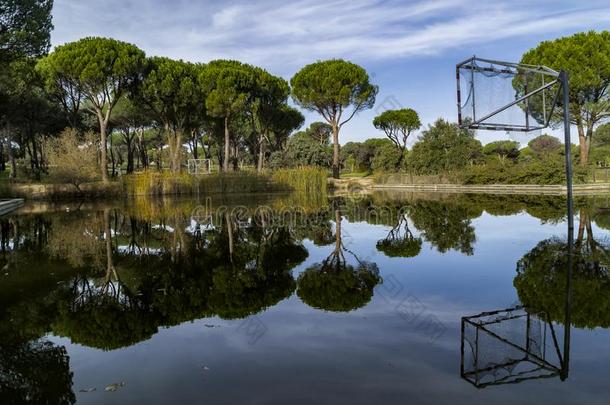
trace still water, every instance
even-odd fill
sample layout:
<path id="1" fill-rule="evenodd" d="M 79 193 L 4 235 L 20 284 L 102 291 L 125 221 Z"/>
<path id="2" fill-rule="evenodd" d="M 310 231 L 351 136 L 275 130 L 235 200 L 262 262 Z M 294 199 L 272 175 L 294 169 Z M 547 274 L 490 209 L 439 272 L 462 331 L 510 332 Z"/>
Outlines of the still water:
<path id="1" fill-rule="evenodd" d="M 238 403 L 268 404 L 303 403 L 543 403 L 609 403 L 610 394 L 610 210 L 606 196 L 577 199 L 573 273 L 567 271 L 565 201 L 560 197 L 394 194 L 322 199 L 275 196 L 222 199 L 138 201 L 112 204 L 29 205 L 0 221 L 0 397 L 2 403 Z"/>

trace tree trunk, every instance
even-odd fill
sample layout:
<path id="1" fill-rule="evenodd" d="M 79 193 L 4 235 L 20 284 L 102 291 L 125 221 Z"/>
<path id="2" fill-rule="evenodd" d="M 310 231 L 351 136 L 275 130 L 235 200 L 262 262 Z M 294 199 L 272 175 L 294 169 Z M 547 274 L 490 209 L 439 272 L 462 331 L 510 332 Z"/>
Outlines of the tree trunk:
<path id="1" fill-rule="evenodd" d="M 257 165 L 257 171 L 259 174 L 262 173 L 264 165 L 265 151 L 265 138 L 262 133 L 261 133 L 259 137 L 259 153 Z"/>
<path id="2" fill-rule="evenodd" d="M 192 130 L 191 135 L 191 141 L 193 152 L 193 158 L 195 159 L 199 159 L 198 146 L 197 138 L 198 140 L 197 132 L 196 130 Z"/>
<path id="3" fill-rule="evenodd" d="M 400 155 L 398 160 L 396 164 L 396 169 L 399 170 L 400 170 L 404 157 L 406 146 L 405 148 L 399 147 Z"/>
<path id="4" fill-rule="evenodd" d="M 588 153 L 589 151 L 587 145 L 588 144 L 587 139 L 584 128 L 582 123 L 578 123 L 577 126 L 579 139 L 580 157 L 580 166 L 583 167 L 587 166 L 588 162 Z"/>
<path id="5" fill-rule="evenodd" d="M 107 126 L 105 121 L 102 117 L 99 111 L 98 118 L 100 129 L 101 153 L 100 162 L 100 166 L 103 183 L 108 183 L 109 179 L 108 180 L 107 165 Z"/>
<path id="6" fill-rule="evenodd" d="M 4 154 L 4 144 L 1 140 L 0 142 L 0 172 L 4 172 L 6 169 L 6 164 Z"/>
<path id="7" fill-rule="evenodd" d="M 231 217 L 229 212 L 226 212 L 225 215 L 227 230 L 228 239 L 229 257 L 231 264 L 233 261 L 233 254 L 234 248 L 233 233 Z"/>
<path id="8" fill-rule="evenodd" d="M 10 137 L 9 136 L 7 143 L 7 147 L 8 157 L 10 162 L 11 168 L 11 172 L 10 177 L 11 179 L 15 179 L 17 175 L 17 169 L 16 162 L 12 145 L 12 141 Z"/>
<path id="9" fill-rule="evenodd" d="M 127 155 L 127 166 L 126 171 L 128 174 L 133 172 L 134 170 L 134 156 L 133 139 L 129 136 L 127 139 L 126 137 Z"/>
<path id="10" fill-rule="evenodd" d="M 171 159 L 172 171 L 177 174 L 181 172 L 181 157 L 182 135 L 182 130 L 175 130 L 174 143 L 173 151 Z"/>
<path id="11" fill-rule="evenodd" d="M 230 149 L 230 140 L 228 122 L 228 116 L 224 118 L 224 153 L 223 166 L 223 170 L 225 173 L 229 171 Z"/>
<path id="12" fill-rule="evenodd" d="M 143 133 L 143 129 L 139 129 L 137 134 L 138 138 L 138 140 L 139 158 L 143 168 L 146 169 L 148 168 L 148 157 L 145 142 L 144 144 Z"/>
<path id="13" fill-rule="evenodd" d="M 110 137 L 110 150 L 111 170 L 111 177 L 114 178 L 116 177 L 116 161 L 113 146 L 112 141 L 112 137 Z"/>
<path id="14" fill-rule="evenodd" d="M 340 172 L 339 161 L 340 153 L 339 138 L 338 140 L 339 134 L 339 127 L 336 123 L 332 125 L 333 139 L 333 154 L 332 173 L 332 177 L 336 179 L 340 178 Z"/>
<path id="15" fill-rule="evenodd" d="M 112 237 L 110 225 L 110 209 L 105 209 L 103 213 L 104 217 L 104 225 L 105 241 L 107 265 L 106 282 L 110 282 L 110 275 L 114 275 L 118 279 L 114 266 L 113 262 L 112 241 Z"/>

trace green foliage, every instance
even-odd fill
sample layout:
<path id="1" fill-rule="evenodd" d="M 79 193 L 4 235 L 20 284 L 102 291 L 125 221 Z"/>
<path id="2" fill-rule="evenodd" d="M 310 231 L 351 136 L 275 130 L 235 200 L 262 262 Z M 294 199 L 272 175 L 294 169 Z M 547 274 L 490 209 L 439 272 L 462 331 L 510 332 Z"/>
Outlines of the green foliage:
<path id="1" fill-rule="evenodd" d="M 292 169 L 285 168 L 275 170 L 271 173 L 271 177 L 275 183 L 289 186 L 295 191 L 311 196 L 326 194 L 328 173 L 327 170 L 320 167 L 310 166 L 305 166 Z"/>
<path id="2" fill-rule="evenodd" d="M 543 156 L 559 152 L 562 150 L 562 143 L 556 137 L 544 134 L 533 139 L 528 142 L 528 147 L 535 153 L 539 156 Z"/>
<path id="3" fill-rule="evenodd" d="M 558 185 L 565 184 L 565 161 L 563 156 L 559 155 L 541 159 L 535 159 L 517 164 L 500 164 L 491 162 L 485 165 L 476 165 L 465 168 L 459 175 L 460 181 L 464 184 L 525 184 Z M 575 183 L 582 183 L 586 181 L 588 174 L 587 168 L 574 167 L 573 179 Z"/>
<path id="4" fill-rule="evenodd" d="M 382 145 L 375 150 L 375 154 L 371 163 L 371 169 L 374 171 L 382 171 L 389 172 L 402 169 L 402 164 L 405 153 L 399 148 L 397 148 L 393 145 Z"/>
<path id="5" fill-rule="evenodd" d="M 315 141 L 310 135 L 304 132 L 299 132 L 290 137 L 287 142 L 286 146 L 283 151 L 276 151 L 271 155 L 269 164 L 271 168 L 310 166 L 330 167 L 332 160 L 332 151 L 328 146 Z"/>
<path id="6" fill-rule="evenodd" d="M 102 295 L 94 297 L 77 310 L 71 311 L 66 310 L 72 306 L 68 303 L 62 308 L 57 319 L 53 323 L 52 328 L 57 335 L 71 338 L 71 342 L 105 350 L 112 350 L 132 345 L 147 339 L 157 332 L 157 328 L 153 319 L 138 309 L 127 308 L 112 298 Z M 69 296 L 65 299 L 73 301 L 74 297 Z"/>
<path id="7" fill-rule="evenodd" d="M 317 264 L 304 271 L 297 280 L 297 295 L 304 303 L 314 308 L 336 312 L 348 312 L 362 307 L 368 303 L 372 297 L 374 287 L 381 281 L 376 268 L 369 265 L 361 265 L 356 268 L 348 265 L 337 268 L 327 268 L 322 264 Z"/>
<path id="8" fill-rule="evenodd" d="M 350 62 L 338 59 L 321 61 L 307 65 L 291 78 L 292 95 L 296 103 L 303 108 L 320 113 L 325 119 L 332 118 L 337 114 L 335 124 L 346 123 L 341 118 L 340 114 L 349 107 L 353 108 L 351 116 L 364 109 L 372 108 L 378 90 L 376 86 L 370 84 L 368 75 L 364 69 Z M 352 117 L 342 117 L 347 120 Z"/>
<path id="9" fill-rule="evenodd" d="M 401 239 L 393 238 L 386 238 L 381 240 L 376 243 L 376 249 L 389 257 L 401 257 L 408 258 L 417 256 L 421 252 L 422 242 L 421 238 L 406 237 Z"/>
<path id="10" fill-rule="evenodd" d="M 478 161 L 482 152 L 482 148 L 480 142 L 474 138 L 474 133 L 468 130 L 459 128 L 458 125 L 439 119 L 432 125 L 428 129 L 423 132 L 418 141 L 414 146 L 409 156 L 409 168 L 418 174 L 435 174 L 462 169 Z"/>
<path id="11" fill-rule="evenodd" d="M 121 96 L 135 84 L 141 75 L 145 64 L 145 54 L 134 45 L 108 38 L 92 37 L 88 37 L 56 47 L 52 53 L 39 61 L 38 69 L 45 78 L 47 87 L 50 92 L 63 94 L 68 91 L 76 89 L 76 93 L 81 90 L 93 106 L 105 111 L 114 106 Z"/>
<path id="12" fill-rule="evenodd" d="M 323 145 L 327 145 L 330 141 L 330 137 L 332 134 L 332 128 L 329 124 L 321 122 L 313 122 L 305 132 L 316 141 Z"/>
<path id="13" fill-rule="evenodd" d="M 323 194 L 326 190 L 326 171 L 315 167 L 302 167 L 293 169 L 282 169 L 263 175 L 244 172 L 232 173 L 223 173 L 198 176 L 165 172 L 146 171 L 123 176 L 123 180 L 125 192 L 128 196 L 177 195 L 203 195 L 233 193 L 248 193 L 282 191 L 295 191 L 301 193 Z"/>
<path id="14" fill-rule="evenodd" d="M 523 55 L 521 63 L 547 66 L 558 71 L 565 70 L 569 76 L 570 117 L 572 124 L 576 125 L 579 131 L 579 135 L 582 139 L 581 164 L 586 165 L 590 143 L 593 136 L 594 126 L 607 117 L 610 112 L 609 94 L 610 76 L 610 31 L 604 31 L 600 32 L 590 31 L 575 34 L 571 36 L 543 42 Z M 562 108 L 557 108 L 552 118 L 555 123 L 563 121 Z"/>
<path id="15" fill-rule="evenodd" d="M 73 375 L 70 370 L 69 357 L 65 347 L 56 345 L 48 340 L 41 339 L 28 342 L 23 342 L 13 345 L 7 345 L 5 341 L 0 348 L 0 362 L 2 366 L 2 377 L 0 381 L 0 396 L 4 403 L 11 404 L 31 403 L 48 404 L 71 404 L 77 402 L 72 387 L 73 383 L 72 379 Z"/>
<path id="16" fill-rule="evenodd" d="M 124 93 L 134 88 L 141 76 L 145 65 L 145 54 L 134 45 L 108 38 L 87 37 L 79 40 L 56 47 L 52 53 L 39 61 L 37 69 L 45 79 L 47 91 L 55 95 L 72 115 L 77 114 L 84 97 L 91 111 L 97 118 L 100 132 L 101 148 L 100 168 L 103 181 L 107 182 L 107 129 L 114 107 Z"/>
<path id="17" fill-rule="evenodd" d="M 0 5 L 0 66 L 22 58 L 43 56 L 47 53 L 50 45 L 50 33 L 53 28 L 51 12 L 54 0 L 1 0 Z"/>
<path id="18" fill-rule="evenodd" d="M 165 172 L 146 171 L 146 172 L 130 174 L 123 177 L 125 192 L 128 196 L 177 195 L 203 195 L 233 193 L 247 193 L 281 191 L 291 191 L 291 186 L 274 183 L 268 176 L 257 175 L 249 173 L 232 173 L 214 174 L 202 176 L 195 176 L 184 173 L 180 174 Z"/>
<path id="19" fill-rule="evenodd" d="M 565 324 L 565 297 L 567 284 L 567 245 L 565 241 L 557 238 L 543 240 L 517 263 L 517 275 L 514 280 L 514 285 L 517 290 L 520 301 L 533 311 L 539 311 L 547 313 L 551 320 Z M 589 241 L 585 240 L 583 244 L 579 247 L 577 242 L 574 260 L 574 266 L 571 281 L 571 321 L 574 326 L 581 328 L 610 327 L 610 280 L 605 269 L 608 264 L 608 248 L 594 243 L 596 250 L 588 250 Z"/>
<path id="20" fill-rule="evenodd" d="M 372 108 L 378 91 L 378 87 L 370 83 L 368 74 L 363 68 L 355 64 L 339 59 L 321 61 L 307 65 L 293 76 L 290 83 L 292 88 L 292 97 L 297 104 L 305 109 L 317 112 L 331 125 L 333 132 L 333 177 L 338 178 L 340 161 L 339 142 L 338 138 L 341 127 L 360 111 Z"/>
<path id="21" fill-rule="evenodd" d="M 163 57 L 152 57 L 148 59 L 145 75 L 138 88 L 136 102 L 141 102 L 148 106 L 154 113 L 158 122 L 173 129 L 185 130 L 193 117 L 201 114 L 201 107 L 204 101 L 204 97 L 198 84 L 198 78 L 202 67 L 188 62 L 174 60 Z"/>
<path id="22" fill-rule="evenodd" d="M 471 219 L 480 215 L 480 211 L 469 210 L 469 208 L 459 204 L 444 203 L 436 201 L 418 201 L 409 208 L 409 215 L 414 225 L 420 232 L 421 237 L 436 247 L 439 252 L 444 253 L 450 250 L 455 250 L 470 256 L 474 253 L 474 244 L 476 240 L 475 231 L 471 223 Z"/>
<path id="23" fill-rule="evenodd" d="M 398 110 L 389 110 L 385 111 L 373 119 L 373 125 L 378 129 L 383 130 L 388 138 L 395 144 L 398 151 L 398 158 L 395 162 L 395 168 L 398 169 L 402 163 L 408 138 L 412 132 L 420 128 L 421 124 L 419 117 L 416 111 L 412 109 L 402 109 Z"/>
<path id="24" fill-rule="evenodd" d="M 497 159 L 500 163 L 504 164 L 506 160 L 516 160 L 519 155 L 519 143 L 515 141 L 495 141 L 484 145 L 482 151 L 484 155 L 497 157 Z"/>
<path id="25" fill-rule="evenodd" d="M 376 168 L 374 162 L 377 156 L 377 164 L 379 169 L 392 171 L 396 170 L 396 163 L 401 155 L 391 150 L 395 147 L 389 139 L 371 138 L 361 142 L 349 142 L 344 145 L 341 150 L 341 157 L 345 169 L 349 171 L 360 171 L 371 172 Z M 348 159 L 352 163 L 348 165 Z"/>

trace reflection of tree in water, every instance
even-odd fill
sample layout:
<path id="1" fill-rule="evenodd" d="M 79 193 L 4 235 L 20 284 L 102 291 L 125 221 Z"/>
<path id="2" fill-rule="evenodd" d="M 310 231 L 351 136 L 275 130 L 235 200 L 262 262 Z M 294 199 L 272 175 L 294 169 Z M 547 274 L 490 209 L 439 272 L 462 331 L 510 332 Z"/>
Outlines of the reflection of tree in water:
<path id="1" fill-rule="evenodd" d="M 75 402 L 75 396 L 72 390 L 72 375 L 69 365 L 69 358 L 64 347 L 55 345 L 42 337 L 50 330 L 50 322 L 55 313 L 55 302 L 47 297 L 41 297 L 29 295 L 26 299 L 0 309 L 0 367 L 0 403 L 10 404 L 17 403 L 43 403 L 54 404 Z"/>
<path id="2" fill-rule="evenodd" d="M 572 300 L 571 321 L 574 326 L 592 328 L 599 327 L 610 328 L 610 247 L 607 241 L 600 242 L 593 237 L 590 214 L 584 208 L 580 213 L 578 233 L 574 245 L 574 269 L 572 275 Z M 517 263 L 517 275 L 514 281 L 521 303 L 534 310 L 547 312 L 553 321 L 563 322 L 565 318 L 565 294 L 567 278 L 567 242 L 559 238 L 551 238 L 541 242 Z"/>
<path id="3" fill-rule="evenodd" d="M 0 345 L 0 401 L 5 404 L 22 403 L 54 404 L 75 403 L 75 396 L 72 390 L 72 375 L 69 364 L 69 358 L 64 347 L 56 346 L 52 343 L 42 339 L 11 345 Z"/>
<path id="4" fill-rule="evenodd" d="M 92 285 L 88 279 L 84 278 L 74 283 L 74 288 L 58 296 L 59 311 L 52 325 L 53 332 L 61 336 L 69 336 L 72 342 L 106 350 L 111 350 L 131 345 L 151 337 L 157 330 L 155 320 L 141 303 L 124 290 L 119 280 L 115 280 L 102 286 Z"/>
<path id="5" fill-rule="evenodd" d="M 64 304 L 59 306 L 58 314 L 52 326 L 54 332 L 62 336 L 69 336 L 73 342 L 84 344 L 88 346 L 108 350 L 124 347 L 151 337 L 157 330 L 155 322 L 147 313 L 147 309 L 138 298 L 126 288 L 120 280 L 113 259 L 114 250 L 112 242 L 112 230 L 110 226 L 110 211 L 106 209 L 103 213 L 103 240 L 105 248 L 106 268 L 104 278 L 93 282 L 87 274 L 76 277 L 73 281 L 71 290 L 63 291 L 59 299 Z"/>
<path id="6" fill-rule="evenodd" d="M 380 282 L 379 271 L 376 264 L 360 260 L 343 245 L 341 231 L 341 214 L 339 210 L 335 210 L 335 247 L 332 253 L 322 262 L 314 265 L 306 270 L 299 276 L 297 294 L 302 301 L 311 307 L 331 311 L 350 311 L 366 305 L 372 297 L 374 287 Z M 346 263 L 344 252 L 352 253 L 358 264 L 356 268 Z"/>
<path id="7" fill-rule="evenodd" d="M 222 229 L 209 248 L 215 258 L 213 268 L 212 286 L 209 297 L 209 305 L 210 311 L 228 319 L 241 318 L 258 312 L 290 296 L 295 288 L 295 282 L 289 270 L 304 260 L 308 254 L 302 244 L 296 242 L 294 237 L 286 227 L 267 227 L 264 220 L 257 221 L 258 225 L 245 228 L 239 227 L 231 216 L 226 215 Z"/>
<path id="8" fill-rule="evenodd" d="M 476 240 L 475 231 L 471 224 L 471 214 L 467 208 L 461 205 L 452 204 L 436 201 L 417 201 L 410 207 L 409 215 L 415 227 L 421 231 L 421 236 L 427 241 L 437 248 L 439 252 L 444 253 L 450 250 L 456 250 L 467 255 L 472 255 L 474 251 L 473 245 Z"/>
<path id="9" fill-rule="evenodd" d="M 335 239 L 333 234 L 332 223 L 328 216 L 328 211 L 324 210 L 322 211 L 307 215 L 303 217 L 304 223 L 305 226 L 300 226 L 295 230 L 296 238 L 299 239 L 304 239 L 306 238 L 312 241 L 315 246 L 326 246 L 334 243 Z"/>
<path id="10" fill-rule="evenodd" d="M 408 226 L 408 220 L 406 214 L 402 212 L 399 212 L 397 223 L 389 232 L 386 238 L 378 241 L 376 245 L 377 249 L 382 252 L 387 256 L 392 257 L 415 257 L 421 252 L 422 240 L 418 237 L 414 237 Z"/>

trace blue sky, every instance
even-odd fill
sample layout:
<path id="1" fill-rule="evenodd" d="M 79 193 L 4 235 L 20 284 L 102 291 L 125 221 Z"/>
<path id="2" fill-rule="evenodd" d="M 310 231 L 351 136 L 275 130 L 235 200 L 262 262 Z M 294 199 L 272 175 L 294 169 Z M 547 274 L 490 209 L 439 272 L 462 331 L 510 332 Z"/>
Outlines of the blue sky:
<path id="1" fill-rule="evenodd" d="M 365 67 L 380 90 L 375 107 L 358 115 L 342 129 L 341 142 L 384 136 L 371 125 L 372 117 L 387 108 L 410 107 L 419 112 L 425 126 L 440 117 L 455 121 L 456 115 L 454 65 L 472 55 L 518 62 L 522 53 L 542 41 L 582 31 L 608 29 L 610 18 L 610 2 L 606 0 L 573 1 L 559 0 L 477 0 L 360 1 L 348 0 L 247 1 L 161 0 L 55 0 L 53 14 L 55 29 L 52 34 L 52 44 L 57 45 L 86 36 L 107 36 L 134 43 L 151 55 L 161 55 L 198 62 L 221 58 L 236 59 L 263 67 L 272 73 L 288 79 L 304 65 L 321 59 L 340 58 L 348 59 Z M 477 135 L 483 142 L 504 137 L 502 133 L 481 132 Z M 306 113 L 307 123 L 320 119 L 315 113 Z"/>

